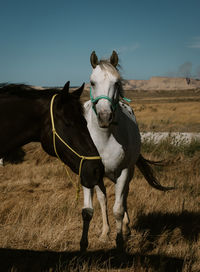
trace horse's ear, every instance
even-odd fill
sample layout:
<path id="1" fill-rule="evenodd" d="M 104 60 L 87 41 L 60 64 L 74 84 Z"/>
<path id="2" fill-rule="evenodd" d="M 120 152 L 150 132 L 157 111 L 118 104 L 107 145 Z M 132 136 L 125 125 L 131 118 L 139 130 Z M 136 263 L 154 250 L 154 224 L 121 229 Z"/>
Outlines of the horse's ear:
<path id="1" fill-rule="evenodd" d="M 68 95 L 69 91 L 70 81 L 66 81 L 68 82 L 64 85 L 62 92 L 63 90 L 63 93 L 67 93 Z"/>
<path id="2" fill-rule="evenodd" d="M 97 68 L 96 67 L 98 64 L 98 57 L 96 55 L 95 51 L 93 51 L 90 57 L 90 61 L 93 68 Z"/>
<path id="3" fill-rule="evenodd" d="M 69 92 L 70 81 L 68 81 L 64 86 L 61 92 L 62 96 L 62 101 L 65 101 L 67 99 Z"/>
<path id="4" fill-rule="evenodd" d="M 84 89 L 84 87 L 85 83 L 83 83 L 81 87 L 76 90 L 71 94 L 75 95 L 77 98 L 81 98 L 80 97 Z"/>
<path id="5" fill-rule="evenodd" d="M 113 51 L 113 52 L 110 58 L 110 62 L 115 68 L 118 64 L 118 56 L 116 52 L 117 51 Z"/>

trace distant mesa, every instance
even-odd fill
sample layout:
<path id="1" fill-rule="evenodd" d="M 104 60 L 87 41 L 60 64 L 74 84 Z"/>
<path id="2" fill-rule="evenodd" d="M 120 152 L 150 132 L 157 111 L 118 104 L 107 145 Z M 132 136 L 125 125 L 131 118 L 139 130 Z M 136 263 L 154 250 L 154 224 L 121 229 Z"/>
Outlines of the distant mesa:
<path id="1" fill-rule="evenodd" d="M 187 90 L 192 89 L 190 90 L 199 89 L 200 87 L 200 80 L 191 78 L 173 77 L 152 77 L 148 80 L 128 80 L 124 81 L 124 87 L 123 85 L 124 90 L 145 90 L 149 91 L 158 90 L 170 90 L 168 91 L 177 90 Z M 86 83 L 85 88 L 89 90 L 90 85 Z"/>

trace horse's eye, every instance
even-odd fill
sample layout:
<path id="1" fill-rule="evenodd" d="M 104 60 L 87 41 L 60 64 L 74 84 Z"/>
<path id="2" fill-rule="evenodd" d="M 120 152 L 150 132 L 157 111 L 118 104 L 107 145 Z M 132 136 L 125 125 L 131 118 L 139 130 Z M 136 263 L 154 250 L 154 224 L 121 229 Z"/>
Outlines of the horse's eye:
<path id="1" fill-rule="evenodd" d="M 92 87 L 93 86 L 94 88 L 95 84 L 93 81 L 92 81 L 90 81 Z"/>
<path id="2" fill-rule="evenodd" d="M 115 84 L 115 87 L 118 88 L 120 87 L 120 82 L 118 80 Z"/>

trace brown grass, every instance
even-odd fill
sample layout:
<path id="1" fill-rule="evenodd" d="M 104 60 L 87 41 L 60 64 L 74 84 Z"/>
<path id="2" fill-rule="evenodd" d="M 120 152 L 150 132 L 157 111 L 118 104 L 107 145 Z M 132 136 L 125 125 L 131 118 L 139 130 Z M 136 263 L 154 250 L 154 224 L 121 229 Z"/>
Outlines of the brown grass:
<path id="1" fill-rule="evenodd" d="M 135 92 L 127 91 L 126 94 L 127 96 L 131 97 L 132 101 L 131 105 L 134 109 L 141 131 L 151 131 L 192 132 L 200 132 L 200 93 L 195 90 L 185 90 L 183 91 L 167 91 Z"/>
<path id="2" fill-rule="evenodd" d="M 0 169 L 0 271 L 133 271 L 137 272 L 170 271 L 196 272 L 200 271 L 200 191 L 199 183 L 200 177 L 200 154 L 198 150 L 191 156 L 184 155 L 181 151 L 175 154 L 166 152 L 162 154 L 151 151 L 143 152 L 146 158 L 155 159 L 169 159 L 169 163 L 164 169 L 158 168 L 157 174 L 162 185 L 175 185 L 177 189 L 169 192 L 161 192 L 151 188 L 137 170 L 131 183 L 128 203 L 132 233 L 127 243 L 126 253 L 118 252 L 114 249 L 116 232 L 112 208 L 114 201 L 114 186 L 110 181 L 105 180 L 109 202 L 109 214 L 111 229 L 110 241 L 105 244 L 99 241 L 102 225 L 100 208 L 95 195 L 94 200 L 94 215 L 90 228 L 88 253 L 83 254 L 79 253 L 79 243 L 81 235 L 82 225 L 81 213 L 83 198 L 82 192 L 77 204 L 75 200 L 76 191 L 68 179 L 63 165 L 56 159 L 48 157 L 41 149 L 40 144 L 32 144 L 25 146 L 26 155 L 24 162 L 20 164 L 8 164 Z M 156 105 L 149 104 L 147 114 L 140 117 L 147 118 L 150 108 Z M 137 108 L 136 113 L 138 120 L 140 112 Z M 71 173 L 73 180 L 77 179 L 75 175 Z M 166 116 L 170 117 L 166 106 Z"/>
<path id="3" fill-rule="evenodd" d="M 170 166 L 163 170 L 159 169 L 157 173 L 163 185 L 175 185 L 177 189 L 171 192 L 160 192 L 150 188 L 140 173 L 136 171 L 134 180 L 132 181 L 128 200 L 131 222 L 132 234 L 127 245 L 127 253 L 121 254 L 113 250 L 115 246 L 114 240 L 116 235 L 114 218 L 111 211 L 114 201 L 114 185 L 106 180 L 109 203 L 109 213 L 112 232 L 108 243 L 102 244 L 98 239 L 101 229 L 101 215 L 99 206 L 95 196 L 94 201 L 95 214 L 91 224 L 89 239 L 89 253 L 83 256 L 78 252 L 82 226 L 81 211 L 83 198 L 81 193 L 79 201 L 75 203 L 75 189 L 67 179 L 63 166 L 55 159 L 49 159 L 43 152 L 38 144 L 26 145 L 27 154 L 23 163 L 16 165 L 8 165 L 0 169 L 0 238 L 1 256 L 22 256 L 14 263 L 14 267 L 20 269 L 21 265 L 27 264 L 24 260 L 24 254 L 29 256 L 29 263 L 40 261 L 38 265 L 44 262 L 51 263 L 43 251 L 54 251 L 47 254 L 51 254 L 54 261 L 51 267 L 57 267 L 57 271 L 100 271 L 127 271 L 200 271 L 200 215 L 199 188 L 200 168 L 199 152 L 192 157 L 187 157 L 181 154 L 171 157 Z M 153 153 L 145 157 L 158 159 Z M 34 159 L 36 152 L 42 161 Z M 21 249 L 31 250 L 22 253 Z M 14 251 L 8 251 L 11 247 Z M 75 180 L 75 175 L 71 173 Z"/>
<path id="4" fill-rule="evenodd" d="M 200 102 L 187 102 L 189 103 L 181 102 L 175 102 L 169 103 L 167 102 L 163 104 L 161 103 L 152 103 L 151 102 L 147 104 L 135 104 L 134 101 L 131 105 L 135 110 L 135 114 L 137 115 L 137 119 L 141 130 L 146 131 L 169 131 L 174 132 L 172 131 L 185 132 L 200 132 Z"/>

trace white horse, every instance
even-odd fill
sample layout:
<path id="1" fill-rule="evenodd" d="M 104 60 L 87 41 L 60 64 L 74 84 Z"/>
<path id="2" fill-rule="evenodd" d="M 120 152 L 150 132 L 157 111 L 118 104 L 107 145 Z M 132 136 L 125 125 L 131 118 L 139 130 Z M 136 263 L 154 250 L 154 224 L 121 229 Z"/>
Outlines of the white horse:
<path id="1" fill-rule="evenodd" d="M 124 241 L 130 233 L 129 222 L 129 218 L 127 208 L 127 198 L 129 189 L 129 185 L 134 173 L 134 165 L 136 164 L 147 180 L 150 185 L 160 190 L 172 189 L 170 187 L 166 188 L 160 185 L 154 176 L 151 168 L 148 163 L 149 161 L 145 160 L 140 153 L 140 149 L 141 143 L 140 134 L 134 113 L 131 107 L 119 100 L 121 99 L 128 100 L 123 95 L 123 91 L 120 73 L 117 68 L 118 62 L 118 55 L 114 50 L 110 60 L 104 60 L 99 62 L 95 52 L 92 53 L 90 59 L 93 69 L 90 80 L 91 85 L 90 94 L 90 100 L 84 104 L 85 112 L 85 117 L 87 121 L 87 125 L 92 138 L 102 159 L 105 169 L 105 176 L 115 183 L 115 202 L 113 207 L 113 211 L 116 222 L 117 233 L 116 244 L 118 248 L 123 248 Z M 93 213 L 93 205 L 92 201 L 93 195 L 93 190 L 83 187 L 84 199 L 84 206 L 82 210 L 83 224 L 83 231 L 80 246 L 83 251 L 88 247 L 88 234 L 89 226 Z M 108 220 L 107 207 L 106 191 L 95 186 L 96 193 L 101 207 L 103 223 L 103 227 L 101 237 L 102 240 L 107 240 L 110 229 Z"/>

